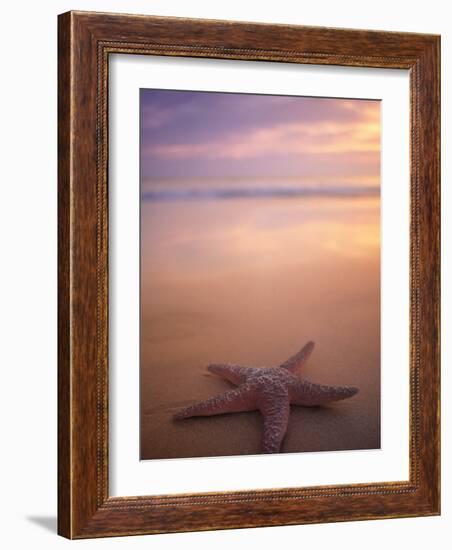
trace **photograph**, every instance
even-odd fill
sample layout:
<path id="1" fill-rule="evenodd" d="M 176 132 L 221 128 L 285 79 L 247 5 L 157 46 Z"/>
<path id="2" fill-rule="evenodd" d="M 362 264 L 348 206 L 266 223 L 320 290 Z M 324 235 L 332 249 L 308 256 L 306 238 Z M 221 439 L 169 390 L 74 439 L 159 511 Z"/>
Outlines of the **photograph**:
<path id="1" fill-rule="evenodd" d="M 140 460 L 380 449 L 380 219 L 381 101 L 374 98 L 339 98 L 140 88 Z"/>

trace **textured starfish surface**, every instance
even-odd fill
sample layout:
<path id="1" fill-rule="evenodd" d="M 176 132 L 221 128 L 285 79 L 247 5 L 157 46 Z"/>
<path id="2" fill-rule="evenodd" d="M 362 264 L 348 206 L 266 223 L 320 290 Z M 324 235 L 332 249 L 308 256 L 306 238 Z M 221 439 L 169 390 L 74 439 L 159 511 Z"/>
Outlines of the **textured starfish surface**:
<path id="1" fill-rule="evenodd" d="M 262 453 L 274 453 L 279 452 L 287 429 L 291 405 L 308 406 L 317 406 L 351 397 L 358 392 L 357 388 L 349 386 L 332 386 L 312 383 L 296 375 L 295 371 L 304 364 L 314 349 L 314 342 L 308 342 L 299 352 L 278 367 L 264 368 L 248 367 L 231 364 L 212 364 L 207 367 L 209 371 L 218 375 L 239 387 L 208 399 L 191 405 L 179 411 L 174 416 L 175 420 L 199 416 L 208 416 L 228 413 L 258 410 L 262 413 L 264 422 L 262 448 Z"/>

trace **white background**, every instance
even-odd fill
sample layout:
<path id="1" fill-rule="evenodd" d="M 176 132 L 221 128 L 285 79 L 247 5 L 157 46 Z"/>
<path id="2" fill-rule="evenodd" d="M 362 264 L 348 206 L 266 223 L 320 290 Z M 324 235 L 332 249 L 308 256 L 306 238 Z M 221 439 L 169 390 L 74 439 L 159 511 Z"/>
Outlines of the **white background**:
<path id="1" fill-rule="evenodd" d="M 451 340 L 446 338 L 451 329 L 451 290 L 447 282 L 452 276 L 451 238 L 452 234 L 452 189 L 445 183 L 450 180 L 452 164 L 445 152 L 451 150 L 451 122 L 450 87 L 452 75 L 452 18 L 448 11 L 449 2 L 440 0 L 401 2 L 382 0 L 378 3 L 347 0 L 336 1 L 296 2 L 289 0 L 249 2 L 231 0 L 219 3 L 198 0 L 128 1 L 52 1 L 44 3 L 9 2 L 2 5 L 2 75 L 0 88 L 1 182 L 0 215 L 1 254 L 0 317 L 2 383 L 0 392 L 1 444 L 0 489 L 1 493 L 2 545 L 6 548 L 57 548 L 80 544 L 85 548 L 122 547 L 166 549 L 181 545 L 190 548 L 219 548 L 259 546 L 263 548 L 294 545 L 327 549 L 334 545 L 352 549 L 406 546 L 412 549 L 449 548 L 452 530 L 451 409 L 452 375 L 448 367 L 452 359 Z M 56 494 L 56 95 L 56 14 L 71 9 L 81 9 L 331 26 L 442 33 L 443 219 L 443 374 L 443 482 L 442 517 L 212 532 L 70 542 L 55 536 Z"/>

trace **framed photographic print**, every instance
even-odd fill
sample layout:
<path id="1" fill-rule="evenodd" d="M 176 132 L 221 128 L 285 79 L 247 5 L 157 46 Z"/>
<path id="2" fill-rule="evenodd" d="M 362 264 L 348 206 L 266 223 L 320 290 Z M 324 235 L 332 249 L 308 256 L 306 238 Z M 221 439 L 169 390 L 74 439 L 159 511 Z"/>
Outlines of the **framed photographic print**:
<path id="1" fill-rule="evenodd" d="M 439 514 L 439 207 L 439 36 L 82 12 L 59 15 L 59 534 L 77 538 L 430 515 Z"/>

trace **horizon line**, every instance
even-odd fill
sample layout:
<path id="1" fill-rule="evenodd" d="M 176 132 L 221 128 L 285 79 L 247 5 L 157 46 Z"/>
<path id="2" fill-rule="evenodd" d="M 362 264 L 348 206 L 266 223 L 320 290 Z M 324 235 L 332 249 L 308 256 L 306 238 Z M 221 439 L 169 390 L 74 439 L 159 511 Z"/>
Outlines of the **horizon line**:
<path id="1" fill-rule="evenodd" d="M 290 188 L 278 187 L 272 187 L 254 188 L 246 187 L 236 188 L 198 189 L 158 190 L 145 191 L 141 193 L 141 199 L 145 201 L 197 200 L 227 199 L 226 200 L 241 198 L 279 198 L 326 197 L 341 197 L 348 198 L 357 197 L 376 196 L 380 194 L 380 187 L 374 186 L 368 186 L 359 188 L 352 186 L 344 186 L 340 187 L 329 187 L 325 188 L 309 187 Z"/>

